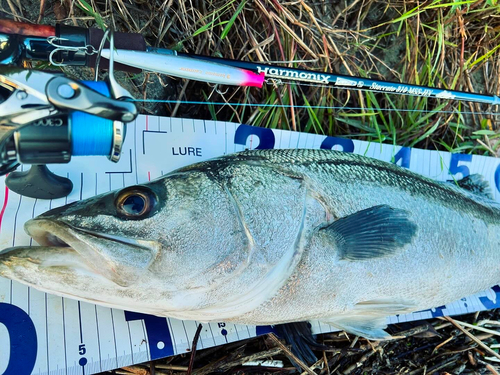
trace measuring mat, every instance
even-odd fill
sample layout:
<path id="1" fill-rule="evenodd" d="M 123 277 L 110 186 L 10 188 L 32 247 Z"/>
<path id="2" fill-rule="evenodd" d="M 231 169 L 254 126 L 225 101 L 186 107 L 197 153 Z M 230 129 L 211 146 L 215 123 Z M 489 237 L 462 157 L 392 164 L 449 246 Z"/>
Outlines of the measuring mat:
<path id="1" fill-rule="evenodd" d="M 357 153 L 397 164 L 421 174 L 441 181 L 461 178 L 470 174 L 479 173 L 489 182 L 496 200 L 500 202 L 500 159 L 407 148 L 317 135 L 253 127 L 232 123 L 149 116 L 139 116 L 137 120 L 127 126 L 127 136 L 119 163 L 111 163 L 104 157 L 74 157 L 71 163 L 49 166 L 54 173 L 71 178 L 75 188 L 68 197 L 54 200 L 37 200 L 17 195 L 5 187 L 4 178 L 0 178 L 0 249 L 15 246 L 36 245 L 22 228 L 27 220 L 52 208 L 130 185 L 147 182 L 180 167 L 214 157 L 247 149 L 264 148 L 325 148 Z M 43 293 L 7 279 L 0 278 L 0 374 L 12 375 L 43 374 L 91 374 L 182 353 L 189 352 L 198 322 L 169 319 L 103 307 Z M 448 315 L 456 315 L 500 307 L 500 287 L 496 286 L 489 290 L 431 310 L 387 318 L 389 324 Z M 201 349 L 244 339 L 272 331 L 271 327 L 244 326 L 221 322 L 204 324 L 198 345 Z M 314 334 L 333 331 L 334 327 L 311 321 Z"/>

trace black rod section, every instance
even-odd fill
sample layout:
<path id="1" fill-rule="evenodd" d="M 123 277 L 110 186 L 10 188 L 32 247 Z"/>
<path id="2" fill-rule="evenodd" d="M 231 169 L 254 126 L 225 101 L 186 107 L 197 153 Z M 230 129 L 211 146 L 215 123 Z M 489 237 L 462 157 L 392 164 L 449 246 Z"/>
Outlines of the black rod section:
<path id="1" fill-rule="evenodd" d="M 322 84 L 333 87 L 407 95 L 435 98 L 457 100 L 475 102 L 496 105 L 500 105 L 500 97 L 493 95 L 485 95 L 454 90 L 450 90 L 378 80 L 352 76 L 340 75 L 327 72 L 320 72 L 311 70 L 282 67 L 276 65 L 235 60 L 193 54 L 183 53 L 176 53 L 180 56 L 189 57 L 218 63 L 249 70 L 259 73 L 264 71 L 266 78 L 271 78 L 318 84 Z M 175 54 L 175 51 L 156 49 L 151 49 L 151 52 Z"/>

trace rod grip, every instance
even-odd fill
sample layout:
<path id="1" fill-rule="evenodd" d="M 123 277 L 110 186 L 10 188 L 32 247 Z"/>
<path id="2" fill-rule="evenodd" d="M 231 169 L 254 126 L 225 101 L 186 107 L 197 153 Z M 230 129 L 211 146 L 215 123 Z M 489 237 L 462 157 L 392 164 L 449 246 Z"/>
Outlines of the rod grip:
<path id="1" fill-rule="evenodd" d="M 9 19 L 0 19 L 0 33 L 12 34 L 16 34 L 25 36 L 44 37 L 55 36 L 55 29 L 53 26 L 33 24 L 29 23 L 21 22 L 14 21 Z"/>
<path id="2" fill-rule="evenodd" d="M 0 33 L 21 35 L 27 37 L 31 37 L 46 38 L 52 36 L 63 38 L 59 43 L 64 46 L 84 47 L 91 44 L 96 50 L 99 48 L 105 32 L 96 28 L 88 28 L 65 25 L 59 23 L 55 26 L 41 25 L 15 21 L 7 19 L 0 19 Z M 142 51 L 146 51 L 147 47 L 146 43 L 142 35 L 138 33 L 134 33 L 114 32 L 115 48 Z M 97 57 L 96 55 L 87 56 L 83 51 L 59 51 L 55 56 L 57 61 L 63 61 L 67 64 L 73 66 L 86 66 L 95 68 Z M 118 63 L 115 63 L 115 70 L 125 71 L 133 73 L 140 73 L 141 69 Z M 100 68 L 105 69 L 109 68 L 109 60 L 102 58 L 100 64 Z M 34 60 L 46 59 L 50 50 L 41 52 L 46 53 L 46 57 L 42 58 L 39 56 Z M 106 41 L 104 48 L 109 48 L 109 42 Z"/>

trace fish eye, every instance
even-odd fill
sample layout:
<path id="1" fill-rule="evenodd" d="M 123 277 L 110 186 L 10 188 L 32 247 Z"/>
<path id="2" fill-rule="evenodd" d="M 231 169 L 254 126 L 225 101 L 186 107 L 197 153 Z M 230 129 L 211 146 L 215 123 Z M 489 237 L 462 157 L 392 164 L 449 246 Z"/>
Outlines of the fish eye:
<path id="1" fill-rule="evenodd" d="M 115 203 L 118 213 L 127 218 L 136 219 L 142 218 L 148 215 L 156 204 L 156 200 L 154 194 L 148 189 L 144 187 L 134 187 L 136 188 L 126 189 L 118 193 Z"/>

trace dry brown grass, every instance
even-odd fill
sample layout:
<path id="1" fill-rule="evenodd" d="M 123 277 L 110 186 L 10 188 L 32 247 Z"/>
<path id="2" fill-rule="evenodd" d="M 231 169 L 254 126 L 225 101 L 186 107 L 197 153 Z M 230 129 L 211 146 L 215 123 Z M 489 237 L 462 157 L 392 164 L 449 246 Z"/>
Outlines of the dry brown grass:
<path id="1" fill-rule="evenodd" d="M 461 317 L 457 320 L 448 318 L 437 319 L 427 322 L 406 323 L 389 327 L 392 334 L 404 338 L 388 341 L 372 342 L 340 332 L 318 335 L 318 341 L 326 347 L 325 351 L 314 351 L 318 359 L 315 363 L 306 364 L 302 363 L 296 368 L 292 365 L 292 361 L 298 362 L 288 348 L 271 334 L 218 347 L 196 351 L 192 375 L 225 374 L 274 374 L 278 375 L 293 374 L 306 374 L 367 375 L 377 374 L 392 375 L 400 374 L 419 375 L 466 375 L 497 374 L 500 369 L 497 361 L 498 335 L 498 311 L 491 311 Z M 165 375 L 188 375 L 192 355 L 189 353 L 115 371 L 116 374 Z M 245 362 L 259 360 L 282 361 L 283 368 L 243 366 Z"/>

